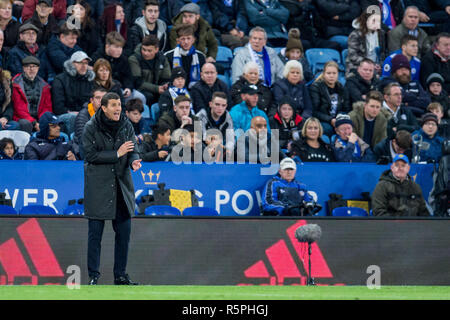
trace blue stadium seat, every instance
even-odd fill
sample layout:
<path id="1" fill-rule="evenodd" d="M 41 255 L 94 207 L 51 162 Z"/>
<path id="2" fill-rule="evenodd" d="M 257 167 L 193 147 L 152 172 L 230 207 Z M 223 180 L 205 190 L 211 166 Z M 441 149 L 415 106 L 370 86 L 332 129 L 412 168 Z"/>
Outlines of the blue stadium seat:
<path id="1" fill-rule="evenodd" d="M 226 84 L 228 88 L 231 88 L 231 80 L 229 76 L 225 75 L 218 74 L 217 77 Z"/>
<path id="2" fill-rule="evenodd" d="M 70 205 L 63 211 L 63 215 L 84 215 L 84 206 L 80 204 L 76 203 L 72 205 Z"/>
<path id="3" fill-rule="evenodd" d="M 277 47 L 273 48 L 276 52 L 278 54 L 281 52 L 284 47 Z"/>
<path id="4" fill-rule="evenodd" d="M 367 211 L 361 208 L 355 207 L 338 207 L 332 210 L 332 216 L 336 216 L 341 217 L 345 216 L 350 217 L 364 217 L 368 216 L 368 215 Z"/>
<path id="5" fill-rule="evenodd" d="M 341 54 L 342 56 L 342 63 L 345 67 L 346 56 L 347 58 L 348 53 L 348 49 L 344 49 Z"/>
<path id="6" fill-rule="evenodd" d="M 218 46 L 218 52 L 216 58 L 216 62 L 223 65 L 226 68 L 230 68 L 233 58 L 233 52 L 230 48 L 223 46 Z"/>
<path id="7" fill-rule="evenodd" d="M 181 216 L 181 213 L 179 209 L 175 207 L 163 205 L 153 205 L 155 206 L 150 206 L 145 209 L 145 215 L 149 215 L 154 216 L 158 215 L 171 216 Z"/>
<path id="8" fill-rule="evenodd" d="M 0 205 L 0 215 L 17 215 L 17 212 L 13 207 L 5 205 Z"/>
<path id="9" fill-rule="evenodd" d="M 188 207 L 184 209 L 182 213 L 183 216 L 219 216 L 219 213 L 214 209 L 206 207 Z"/>
<path id="10" fill-rule="evenodd" d="M 57 213 L 52 207 L 41 205 L 29 205 L 22 207 L 23 208 L 19 211 L 19 215 L 57 215 Z"/>
<path id="11" fill-rule="evenodd" d="M 60 137 L 62 137 L 63 138 L 65 142 L 69 142 L 69 140 L 70 140 L 68 135 L 66 133 L 62 132 L 60 132 Z M 36 139 L 37 135 L 37 132 L 34 132 L 30 139 L 30 141 Z"/>
<path id="12" fill-rule="evenodd" d="M 160 116 L 160 108 L 158 103 L 155 103 L 151 105 L 150 109 L 151 119 L 154 123 L 155 124 L 157 123 Z"/>
<path id="13" fill-rule="evenodd" d="M 324 65 L 329 61 L 333 60 L 340 65 L 340 68 L 342 68 L 341 57 L 339 51 L 333 49 L 319 48 L 313 48 L 306 50 L 305 55 L 311 67 L 313 74 L 315 74 L 323 70 Z"/>
<path id="14" fill-rule="evenodd" d="M 150 109 L 149 109 L 148 105 L 144 104 L 144 110 L 142 114 L 142 117 L 145 118 L 149 119 L 151 117 L 150 113 Z"/>

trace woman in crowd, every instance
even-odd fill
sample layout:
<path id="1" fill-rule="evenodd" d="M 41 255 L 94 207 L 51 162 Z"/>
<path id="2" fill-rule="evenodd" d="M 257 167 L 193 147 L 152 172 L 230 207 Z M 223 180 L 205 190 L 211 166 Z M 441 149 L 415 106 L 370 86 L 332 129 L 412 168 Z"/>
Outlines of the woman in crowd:
<path id="1" fill-rule="evenodd" d="M 23 159 L 23 155 L 18 153 L 18 151 L 13 140 L 9 138 L 4 138 L 0 140 L 0 160 L 21 160 Z"/>
<path id="2" fill-rule="evenodd" d="M 7 57 L 7 51 L 17 44 L 19 32 L 18 31 L 21 24 L 12 16 L 12 10 L 13 2 L 10 0 L 0 0 L 0 28 L 3 32 L 3 39 L 4 37 L 2 53 L 3 57 Z"/>
<path id="3" fill-rule="evenodd" d="M 283 78 L 274 83 L 272 90 L 273 92 L 275 103 L 279 104 L 284 96 L 289 95 L 293 100 L 293 106 L 296 112 L 302 116 L 302 118 L 306 119 L 312 116 L 312 105 L 308 90 L 304 81 L 303 74 L 302 64 L 296 60 L 292 60 L 286 63 L 283 73 Z"/>
<path id="4" fill-rule="evenodd" d="M 99 30 L 96 25 L 95 21 L 91 17 L 91 8 L 89 4 L 84 0 L 75 0 L 73 7 L 72 12 L 73 17 L 75 17 L 75 24 L 79 23 L 80 31 L 81 34 L 76 43 L 90 56 L 95 52 L 96 52 L 98 48 L 102 46 L 102 43 Z"/>
<path id="5" fill-rule="evenodd" d="M 298 156 L 302 162 L 335 162 L 334 154 L 331 146 L 322 139 L 323 129 L 320 122 L 317 118 L 311 117 L 304 122 L 301 134 L 301 139 L 294 141 L 291 146 L 290 155 L 295 160 Z"/>
<path id="6" fill-rule="evenodd" d="M 252 84 L 258 86 L 258 95 L 259 95 L 257 107 L 262 110 L 268 115 L 273 115 L 276 110 L 272 110 L 273 96 L 271 90 L 265 85 L 263 80 L 259 79 L 259 65 L 252 61 L 247 63 L 244 67 L 243 73 L 237 81 L 232 85 L 230 93 L 232 97 L 233 106 L 238 104 L 242 102 L 241 93 L 242 88 L 248 85 Z"/>
<path id="7" fill-rule="evenodd" d="M 101 26 L 101 37 L 103 42 L 104 42 L 106 35 L 112 31 L 116 31 L 120 33 L 125 40 L 127 40 L 127 33 L 128 27 L 127 22 L 125 19 L 125 15 L 123 6 L 119 3 L 114 3 L 105 7 L 103 14 L 100 20 Z"/>
<path id="8" fill-rule="evenodd" d="M 119 95 L 121 99 L 122 105 L 124 105 L 124 98 L 122 92 L 120 83 L 116 80 L 112 79 L 112 69 L 110 63 L 106 59 L 100 58 L 94 63 L 93 70 L 95 74 L 94 85 L 94 89 L 101 87 L 105 89 L 109 92 L 114 92 Z"/>
<path id="9" fill-rule="evenodd" d="M 347 113 L 351 111 L 351 107 L 349 103 L 349 95 L 347 89 L 338 81 L 339 71 L 339 67 L 337 63 L 333 61 L 329 61 L 325 65 L 322 73 L 310 87 L 310 94 L 313 110 L 312 115 L 319 119 L 322 125 L 324 132 L 324 134 L 330 137 L 334 134 L 334 124 L 336 120 L 336 115 L 340 113 Z"/>

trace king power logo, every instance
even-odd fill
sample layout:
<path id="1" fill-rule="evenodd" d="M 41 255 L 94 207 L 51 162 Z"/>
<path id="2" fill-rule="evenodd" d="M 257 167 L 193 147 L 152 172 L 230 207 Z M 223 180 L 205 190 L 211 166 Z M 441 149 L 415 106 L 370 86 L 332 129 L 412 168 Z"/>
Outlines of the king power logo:
<path id="1" fill-rule="evenodd" d="M 16 228 L 21 241 L 17 241 L 13 237 L 0 245 L 0 285 L 14 285 L 64 284 L 64 274 L 39 224 L 36 219 L 32 218 Z M 2 270 L 7 273 L 2 275 Z"/>
<path id="2" fill-rule="evenodd" d="M 295 232 L 297 228 L 306 224 L 306 220 L 301 220 L 286 230 L 288 241 L 281 239 L 265 250 L 266 256 L 252 265 L 243 272 L 248 283 L 241 283 L 237 285 L 306 285 L 309 271 L 308 248 L 308 243 L 299 243 L 295 237 Z M 311 244 L 311 272 L 313 277 L 318 285 L 328 285 L 320 281 L 320 279 L 332 279 L 333 275 L 317 243 Z M 345 285 L 342 283 L 337 283 L 333 285 Z"/>

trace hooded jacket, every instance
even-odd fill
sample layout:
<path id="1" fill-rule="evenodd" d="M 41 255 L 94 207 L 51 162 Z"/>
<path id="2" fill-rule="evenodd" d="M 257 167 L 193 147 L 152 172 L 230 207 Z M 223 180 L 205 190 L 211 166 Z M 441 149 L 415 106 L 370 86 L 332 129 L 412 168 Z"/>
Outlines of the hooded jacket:
<path id="1" fill-rule="evenodd" d="M 372 201 L 373 215 L 376 216 L 429 216 L 420 186 L 412 180 L 411 176 L 408 175 L 406 179 L 402 182 L 395 178 L 390 170 L 386 170 L 381 176 L 371 196 Z"/>
<path id="2" fill-rule="evenodd" d="M 301 129 L 303 125 L 302 121 L 304 121 L 302 117 L 296 113 L 295 109 L 293 109 L 294 113 L 290 121 L 287 122 L 280 117 L 279 111 L 272 117 L 270 119 L 270 126 L 271 130 L 278 129 L 279 131 L 279 144 L 281 149 L 286 149 L 289 141 L 296 140 L 300 137 L 301 133 Z"/>
<path id="3" fill-rule="evenodd" d="M 413 137 L 417 135 L 421 136 L 423 140 L 422 141 L 429 144 L 429 149 L 420 151 L 420 161 L 432 161 L 438 164 L 442 156 L 442 144 L 444 140 L 436 131 L 436 135 L 432 138 L 424 132 L 422 128 L 414 132 L 410 135 Z"/>
<path id="4" fill-rule="evenodd" d="M 328 91 L 327 86 L 323 80 L 319 80 L 310 85 L 310 95 L 312 103 L 313 111 L 313 116 L 317 118 L 322 122 L 329 123 L 333 118 L 330 114 L 329 110 L 331 109 L 331 99 Z M 351 107 L 349 103 L 349 94 L 346 88 L 339 82 L 337 82 L 336 86 L 338 93 L 338 107 L 336 113 L 336 115 L 340 113 L 347 113 L 351 111 Z"/>
<path id="5" fill-rule="evenodd" d="M 50 40 L 47 46 L 46 51 L 46 57 L 56 75 L 58 75 L 64 71 L 64 63 L 71 58 L 72 54 L 78 51 L 83 51 L 77 44 L 72 48 L 65 45 L 61 42 L 58 35 L 54 35 Z"/>
<path id="6" fill-rule="evenodd" d="M 312 116 L 312 105 L 310 95 L 305 83 L 302 81 L 295 85 L 291 83 L 285 78 L 284 78 L 276 82 L 275 82 L 272 88 L 273 93 L 275 101 L 278 105 L 284 96 L 290 96 L 294 102 L 293 106 L 296 112 L 296 113 L 300 114 L 302 118 L 306 119 Z"/>
<path id="7" fill-rule="evenodd" d="M 218 124 L 216 124 L 211 115 L 211 111 L 208 107 L 208 109 L 201 109 L 195 116 L 202 122 L 203 134 L 203 139 L 207 138 L 206 137 L 206 131 L 210 129 L 215 129 L 219 130 L 222 134 L 223 141 L 224 141 L 228 150 L 233 150 L 235 144 L 234 141 L 234 130 L 233 133 L 233 137 L 232 141 L 226 141 L 227 134 L 227 130 L 233 130 L 233 122 L 231 117 L 227 109 L 224 114 L 219 118 Z"/>
<path id="8" fill-rule="evenodd" d="M 64 64 L 64 72 L 56 76 L 52 88 L 52 94 L 53 108 L 55 115 L 60 115 L 68 112 L 69 111 L 80 111 L 85 103 L 89 102 L 94 84 L 95 74 L 92 70 L 88 70 L 85 75 L 79 75 L 76 70 L 71 61 L 67 60 Z"/>
<path id="9" fill-rule="evenodd" d="M 147 28 L 145 21 L 145 16 L 140 16 L 142 17 L 137 18 L 134 23 L 131 27 L 129 31 L 126 45 L 125 49 L 125 53 L 128 57 L 132 55 L 137 45 L 141 43 L 144 37 L 150 34 Z M 157 28 L 157 36 L 160 42 L 159 47 L 159 51 L 164 52 L 169 49 L 167 37 L 167 26 L 165 22 L 158 18 L 156 22 Z"/>

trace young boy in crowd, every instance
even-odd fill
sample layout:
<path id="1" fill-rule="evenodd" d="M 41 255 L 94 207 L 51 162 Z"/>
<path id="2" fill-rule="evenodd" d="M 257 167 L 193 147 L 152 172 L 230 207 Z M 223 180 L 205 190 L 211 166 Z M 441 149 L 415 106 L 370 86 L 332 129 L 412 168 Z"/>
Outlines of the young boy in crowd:
<path id="1" fill-rule="evenodd" d="M 126 114 L 130 121 L 133 126 L 138 144 L 142 141 L 144 133 L 150 133 L 151 131 L 150 126 L 149 119 L 143 118 L 142 114 L 144 111 L 144 107 L 142 101 L 139 99 L 132 99 L 127 102 L 125 106 Z"/>

